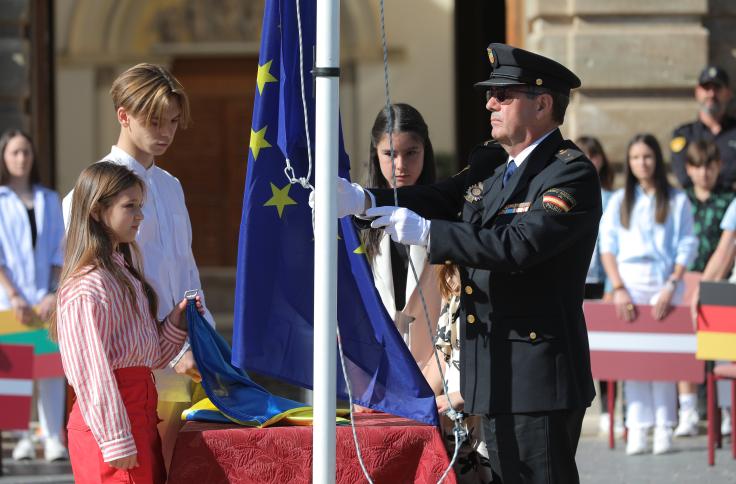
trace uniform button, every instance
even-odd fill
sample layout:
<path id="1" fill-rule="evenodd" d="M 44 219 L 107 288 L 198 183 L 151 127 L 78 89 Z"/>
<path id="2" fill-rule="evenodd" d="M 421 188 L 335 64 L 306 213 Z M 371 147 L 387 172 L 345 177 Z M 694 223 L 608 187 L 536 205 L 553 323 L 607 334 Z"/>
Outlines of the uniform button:
<path id="1" fill-rule="evenodd" d="M 469 324 L 473 324 L 475 321 L 476 320 L 474 315 L 472 314 L 468 314 L 470 315 L 467 315 L 466 319 Z"/>
<path id="2" fill-rule="evenodd" d="M 471 295 L 473 292 L 473 288 L 469 285 L 465 286 L 465 290 L 464 288 L 466 294 Z"/>
<path id="3" fill-rule="evenodd" d="M 529 337 L 532 341 L 536 340 L 537 336 L 536 332 L 533 331 L 529 333 Z"/>
<path id="4" fill-rule="evenodd" d="M 447 260 L 443 263 L 446 265 L 451 265 L 454 263 L 450 260 Z"/>

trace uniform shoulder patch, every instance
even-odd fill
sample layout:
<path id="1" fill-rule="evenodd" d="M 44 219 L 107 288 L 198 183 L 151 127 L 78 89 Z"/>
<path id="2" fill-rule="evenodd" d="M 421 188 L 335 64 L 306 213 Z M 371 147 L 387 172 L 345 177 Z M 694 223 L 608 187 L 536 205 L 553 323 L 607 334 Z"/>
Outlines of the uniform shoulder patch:
<path id="1" fill-rule="evenodd" d="M 678 136 L 673 138 L 670 142 L 670 150 L 674 153 L 679 153 L 684 149 L 687 144 L 687 139 L 683 136 Z"/>
<path id="2" fill-rule="evenodd" d="M 568 163 L 583 156 L 582 152 L 578 150 L 570 148 L 562 149 L 557 152 L 556 157 L 557 158 L 566 163 Z"/>
<path id="3" fill-rule="evenodd" d="M 570 211 L 577 203 L 574 197 L 569 192 L 562 189 L 552 188 L 543 193 L 542 207 L 548 212 L 555 213 L 565 213 Z"/>

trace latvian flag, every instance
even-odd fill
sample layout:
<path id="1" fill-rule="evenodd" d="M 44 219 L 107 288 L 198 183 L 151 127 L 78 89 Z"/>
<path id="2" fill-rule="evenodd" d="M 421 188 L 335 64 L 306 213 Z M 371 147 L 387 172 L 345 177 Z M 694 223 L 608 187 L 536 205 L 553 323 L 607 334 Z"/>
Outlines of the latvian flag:
<path id="1" fill-rule="evenodd" d="M 700 292 L 698 318 L 697 347 L 697 358 L 704 360 L 721 360 L 736 361 L 736 285 L 725 282 L 700 282 Z"/>
<path id="2" fill-rule="evenodd" d="M 592 372 L 594 379 L 607 380 L 682 381 L 700 382 L 704 381 L 704 363 L 695 359 L 696 341 L 689 308 L 684 306 L 676 306 L 662 321 L 655 320 L 652 315 L 652 306 L 644 305 L 636 305 L 636 319 L 632 322 L 623 321 L 616 316 L 614 304 L 587 302 L 583 305 L 588 332 Z"/>
<path id="3" fill-rule="evenodd" d="M 27 430 L 30 419 L 33 387 L 33 346 L 27 345 L 8 345 L 0 344 L 0 410 L 0 430 Z"/>

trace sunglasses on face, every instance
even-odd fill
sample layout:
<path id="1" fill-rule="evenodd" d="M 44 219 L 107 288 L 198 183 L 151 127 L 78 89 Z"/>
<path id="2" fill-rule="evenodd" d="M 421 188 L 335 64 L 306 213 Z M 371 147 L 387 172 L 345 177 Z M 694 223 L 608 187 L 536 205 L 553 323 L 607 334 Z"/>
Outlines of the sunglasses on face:
<path id="1" fill-rule="evenodd" d="M 486 90 L 485 94 L 487 103 L 491 98 L 495 98 L 498 103 L 504 105 L 510 104 L 514 98 L 514 94 L 525 94 L 529 96 L 536 96 L 542 93 L 533 90 L 516 88 L 517 87 L 493 87 Z"/>

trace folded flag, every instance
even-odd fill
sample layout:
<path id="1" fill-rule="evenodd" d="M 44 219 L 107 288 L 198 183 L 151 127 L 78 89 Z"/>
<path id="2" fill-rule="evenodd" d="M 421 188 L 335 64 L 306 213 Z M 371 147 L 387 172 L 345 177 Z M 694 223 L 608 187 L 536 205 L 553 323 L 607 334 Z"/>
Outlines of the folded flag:
<path id="1" fill-rule="evenodd" d="M 202 378 L 201 384 L 207 396 L 216 409 L 230 421 L 246 426 L 263 427 L 274 424 L 291 413 L 309 408 L 305 404 L 273 395 L 250 379 L 245 372 L 231 364 L 231 351 L 229 345 L 207 322 L 197 310 L 194 300 L 190 300 L 186 311 L 190 341 L 197 366 Z M 211 412 L 212 408 L 202 404 L 202 414 L 214 418 Z M 195 414 L 200 408 L 194 408 Z M 203 411 L 210 410 L 210 415 Z"/>
<path id="2" fill-rule="evenodd" d="M 701 282 L 699 303 L 697 331 L 697 358 L 703 360 L 721 360 L 736 361 L 736 285 L 726 282 Z"/>
<path id="3" fill-rule="evenodd" d="M 33 367 L 34 351 L 31 345 L 16 345 L 0 344 L 0 409 L 0 430 L 27 430 L 30 419 L 33 388 Z"/>
<path id="4" fill-rule="evenodd" d="M 309 190 L 291 183 L 284 173 L 288 162 L 294 177 L 308 177 L 309 169 L 304 108 L 307 112 L 310 137 L 314 140 L 313 52 L 315 47 L 316 0 L 300 0 L 303 51 L 304 107 L 300 77 L 299 29 L 297 25 L 296 2 L 289 0 L 267 0 L 265 8 L 241 222 L 237 261 L 233 348 L 233 362 L 236 366 L 274 377 L 305 388 L 313 388 L 313 317 L 314 245 L 311 210 L 308 205 Z M 379 298 L 360 242 L 350 219 L 341 219 L 338 247 L 338 283 L 337 318 L 355 404 L 432 424 L 438 423 L 434 396 Z M 340 176 L 349 177 L 349 160 L 344 150 L 340 131 L 338 152 Z M 339 361 L 334 361 L 337 368 L 337 397 L 347 400 L 347 392 Z"/>

